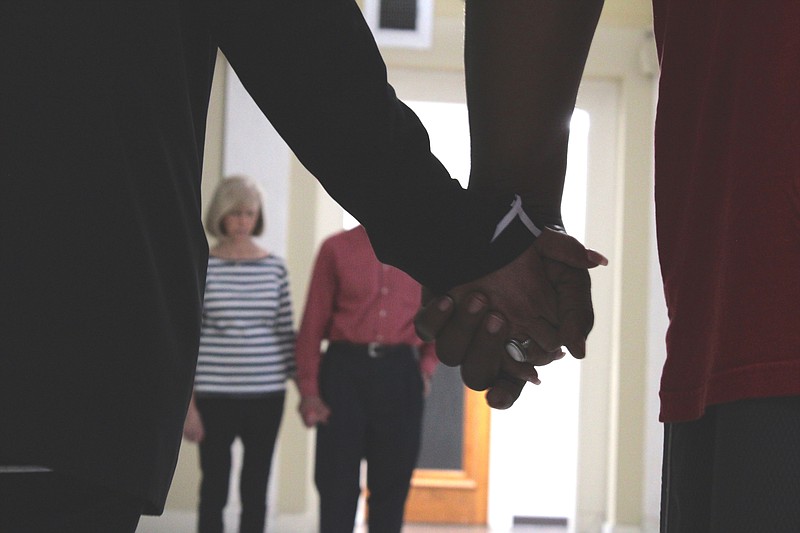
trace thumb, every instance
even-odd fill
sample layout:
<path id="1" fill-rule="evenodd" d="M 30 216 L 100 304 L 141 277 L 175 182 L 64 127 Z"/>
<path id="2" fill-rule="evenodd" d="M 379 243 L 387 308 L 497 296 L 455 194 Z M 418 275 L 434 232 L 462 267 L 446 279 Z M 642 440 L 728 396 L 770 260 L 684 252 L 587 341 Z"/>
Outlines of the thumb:
<path id="1" fill-rule="evenodd" d="M 586 269 L 608 265 L 608 259 L 598 252 L 586 248 L 576 239 L 570 235 L 545 228 L 542 233 L 535 241 L 534 246 L 540 255 L 563 263 L 575 268 Z"/>

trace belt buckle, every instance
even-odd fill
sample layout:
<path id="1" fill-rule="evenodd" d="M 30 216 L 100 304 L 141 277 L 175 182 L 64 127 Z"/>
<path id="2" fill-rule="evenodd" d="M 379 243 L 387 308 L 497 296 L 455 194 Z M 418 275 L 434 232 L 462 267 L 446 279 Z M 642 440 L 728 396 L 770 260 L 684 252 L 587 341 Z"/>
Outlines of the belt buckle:
<path id="1" fill-rule="evenodd" d="M 380 352 L 382 348 L 381 344 L 377 342 L 370 342 L 367 346 L 367 353 L 370 358 L 378 358 L 382 356 Z"/>

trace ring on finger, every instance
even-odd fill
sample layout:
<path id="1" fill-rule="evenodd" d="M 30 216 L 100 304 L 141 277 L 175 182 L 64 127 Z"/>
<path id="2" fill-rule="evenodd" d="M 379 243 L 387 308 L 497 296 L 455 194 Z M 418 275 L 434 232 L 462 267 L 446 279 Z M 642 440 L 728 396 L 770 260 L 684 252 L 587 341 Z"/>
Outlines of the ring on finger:
<path id="1" fill-rule="evenodd" d="M 527 359 L 527 348 L 532 345 L 532 341 L 529 337 L 523 340 L 512 338 L 505 344 L 506 351 L 511 358 L 518 362 L 525 362 Z"/>

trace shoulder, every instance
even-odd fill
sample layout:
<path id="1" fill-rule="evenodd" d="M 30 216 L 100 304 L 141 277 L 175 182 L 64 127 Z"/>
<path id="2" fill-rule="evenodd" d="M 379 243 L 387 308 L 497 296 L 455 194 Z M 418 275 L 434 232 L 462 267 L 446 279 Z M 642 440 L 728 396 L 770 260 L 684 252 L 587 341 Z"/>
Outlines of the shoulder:
<path id="1" fill-rule="evenodd" d="M 270 265 L 276 265 L 285 266 L 285 260 L 283 257 L 276 255 L 270 252 L 269 254 L 259 259 L 259 261 L 265 264 Z"/>
<path id="2" fill-rule="evenodd" d="M 346 243 L 347 239 L 346 232 L 339 232 L 324 239 L 318 250 L 317 254 L 318 258 L 329 258 L 338 254 L 341 250 L 346 248 Z"/>
<path id="3" fill-rule="evenodd" d="M 341 231 L 327 238 L 323 243 L 321 249 L 334 252 L 341 251 L 351 252 L 369 242 L 366 232 L 362 226 L 358 226 L 348 230 Z"/>
<path id="4" fill-rule="evenodd" d="M 208 258 L 208 270 L 213 270 L 218 269 L 225 264 L 226 261 L 218 257 L 210 255 Z"/>
<path id="5" fill-rule="evenodd" d="M 269 254 L 269 255 L 257 261 L 258 265 L 267 270 L 273 271 L 280 274 L 285 275 L 288 271 L 285 260 L 281 257 L 273 254 Z"/>
<path id="6" fill-rule="evenodd" d="M 327 248 L 335 247 L 348 240 L 350 233 L 349 231 L 339 231 L 325 238 L 322 244 L 322 247 L 329 247 Z"/>

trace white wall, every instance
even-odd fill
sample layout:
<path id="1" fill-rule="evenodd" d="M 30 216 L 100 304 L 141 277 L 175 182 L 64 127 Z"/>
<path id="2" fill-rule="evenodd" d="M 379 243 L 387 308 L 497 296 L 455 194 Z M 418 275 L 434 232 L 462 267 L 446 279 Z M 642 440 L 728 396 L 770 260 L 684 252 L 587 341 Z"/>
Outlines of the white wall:
<path id="1" fill-rule="evenodd" d="M 288 216 L 289 206 L 289 182 L 292 154 L 290 150 L 260 111 L 242 85 L 229 65 L 226 77 L 222 172 L 224 176 L 236 174 L 245 174 L 256 180 L 263 188 L 266 194 L 265 205 L 266 227 L 261 242 L 272 252 L 285 258 L 287 251 Z"/>

